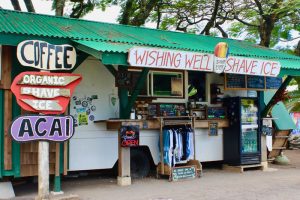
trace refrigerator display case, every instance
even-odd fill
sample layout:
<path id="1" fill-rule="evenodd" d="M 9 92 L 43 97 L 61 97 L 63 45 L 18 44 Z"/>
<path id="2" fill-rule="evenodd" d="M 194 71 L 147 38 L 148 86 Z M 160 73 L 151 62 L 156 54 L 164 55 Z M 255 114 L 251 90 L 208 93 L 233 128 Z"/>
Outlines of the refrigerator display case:
<path id="1" fill-rule="evenodd" d="M 229 123 L 229 127 L 224 129 L 224 163 L 232 165 L 241 165 L 258 164 L 261 162 L 260 129 L 259 109 L 258 102 L 257 98 L 243 97 L 234 97 L 230 98 L 224 98 L 224 106 L 227 107 L 228 117 Z"/>

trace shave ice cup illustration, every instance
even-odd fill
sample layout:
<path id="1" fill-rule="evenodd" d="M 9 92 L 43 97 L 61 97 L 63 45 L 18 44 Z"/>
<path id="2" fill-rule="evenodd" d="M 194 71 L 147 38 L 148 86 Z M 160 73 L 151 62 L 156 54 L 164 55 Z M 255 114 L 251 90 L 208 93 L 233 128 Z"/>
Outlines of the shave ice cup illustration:
<path id="1" fill-rule="evenodd" d="M 228 44 L 224 42 L 221 42 L 217 44 L 214 51 L 214 72 L 216 73 L 220 73 L 224 72 L 224 70 L 226 66 L 226 60 L 228 56 L 229 52 Z"/>

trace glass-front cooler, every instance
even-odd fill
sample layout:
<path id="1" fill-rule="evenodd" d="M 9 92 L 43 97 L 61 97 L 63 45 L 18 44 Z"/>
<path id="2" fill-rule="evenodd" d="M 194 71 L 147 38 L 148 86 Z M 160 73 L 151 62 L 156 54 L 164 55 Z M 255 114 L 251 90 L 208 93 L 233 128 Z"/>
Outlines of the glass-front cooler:
<path id="1" fill-rule="evenodd" d="M 229 122 L 230 126 L 224 129 L 224 162 L 228 164 L 237 165 L 251 164 L 255 164 L 260 163 L 260 143 L 259 120 L 259 111 L 258 102 L 257 98 L 239 97 L 234 97 L 230 98 L 226 98 L 224 101 L 224 104 L 227 108 Z"/>

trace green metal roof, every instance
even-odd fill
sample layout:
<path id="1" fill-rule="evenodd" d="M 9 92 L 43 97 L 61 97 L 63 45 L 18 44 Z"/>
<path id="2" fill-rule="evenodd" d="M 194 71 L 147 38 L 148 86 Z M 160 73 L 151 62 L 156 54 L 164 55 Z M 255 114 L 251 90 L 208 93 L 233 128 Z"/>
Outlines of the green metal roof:
<path id="1" fill-rule="evenodd" d="M 213 53 L 215 45 L 219 42 L 228 42 L 230 49 L 230 55 L 236 56 L 255 57 L 263 59 L 270 59 L 280 61 L 283 68 L 292 69 L 300 69 L 300 57 L 295 56 L 266 48 L 243 41 L 200 35 L 167 31 L 132 26 L 113 24 L 60 17 L 22 12 L 0 9 L 0 34 L 14 34 L 30 36 L 37 36 L 50 38 L 67 39 L 72 40 L 79 44 L 84 45 L 97 50 L 105 52 L 127 53 L 129 48 L 135 46 L 147 46 L 181 50 Z"/>
<path id="2" fill-rule="evenodd" d="M 296 129 L 296 126 L 284 104 L 282 102 L 278 102 L 272 109 L 271 113 L 273 118 L 275 118 L 273 121 L 278 131 L 279 130 L 287 130 Z M 266 91 L 268 92 L 264 92 L 264 103 L 267 105 L 270 100 L 271 100 L 275 93 L 274 91 Z"/>

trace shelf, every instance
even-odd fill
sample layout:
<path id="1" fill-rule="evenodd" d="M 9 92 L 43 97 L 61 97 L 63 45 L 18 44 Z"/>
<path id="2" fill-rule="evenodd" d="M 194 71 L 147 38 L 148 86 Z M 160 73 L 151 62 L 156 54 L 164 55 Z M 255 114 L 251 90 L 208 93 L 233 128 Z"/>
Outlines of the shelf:
<path id="1" fill-rule="evenodd" d="M 217 122 L 218 124 L 218 128 L 222 128 L 229 127 L 229 121 L 226 119 L 222 119 L 218 120 L 195 120 L 194 125 L 195 130 L 197 128 L 208 128 L 209 122 Z"/>

